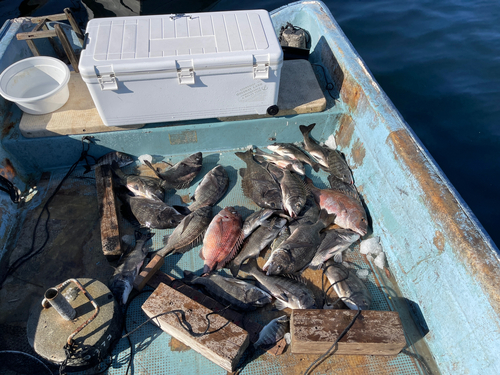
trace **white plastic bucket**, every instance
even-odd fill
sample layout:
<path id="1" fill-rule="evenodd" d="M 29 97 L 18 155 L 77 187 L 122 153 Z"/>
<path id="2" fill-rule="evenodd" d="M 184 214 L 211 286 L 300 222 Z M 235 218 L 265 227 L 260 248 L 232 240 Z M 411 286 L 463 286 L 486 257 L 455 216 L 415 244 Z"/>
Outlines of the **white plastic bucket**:
<path id="1" fill-rule="evenodd" d="M 46 114 L 54 111 L 62 107 L 67 101 L 69 97 L 68 83 L 70 76 L 70 71 L 66 64 L 56 58 L 44 56 L 37 56 L 24 59 L 13 64 L 6 69 L 0 76 L 0 94 L 6 99 L 16 103 L 21 110 L 27 113 L 37 115 Z"/>

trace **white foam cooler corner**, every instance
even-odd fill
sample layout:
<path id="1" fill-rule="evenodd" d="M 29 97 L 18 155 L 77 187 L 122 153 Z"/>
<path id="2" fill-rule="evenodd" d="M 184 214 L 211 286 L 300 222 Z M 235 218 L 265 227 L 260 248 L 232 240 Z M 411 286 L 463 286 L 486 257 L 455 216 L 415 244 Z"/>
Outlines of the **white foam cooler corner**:
<path id="1" fill-rule="evenodd" d="M 98 111 L 105 125 L 113 126 L 254 114 L 265 114 L 270 106 L 277 105 L 279 84 L 283 55 L 268 12 L 264 10 L 196 13 L 189 14 L 107 18 L 93 19 L 88 23 L 85 47 L 81 54 L 79 65 L 80 73 L 88 88 Z"/>

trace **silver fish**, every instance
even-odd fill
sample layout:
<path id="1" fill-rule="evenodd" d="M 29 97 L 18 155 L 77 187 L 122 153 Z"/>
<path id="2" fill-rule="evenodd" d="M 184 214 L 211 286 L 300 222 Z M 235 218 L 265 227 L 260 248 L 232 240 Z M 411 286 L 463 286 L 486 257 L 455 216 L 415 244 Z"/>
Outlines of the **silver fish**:
<path id="1" fill-rule="evenodd" d="M 275 211 L 275 210 L 264 208 L 260 210 L 253 213 L 246 218 L 243 224 L 242 230 L 243 238 L 248 237 L 252 232 L 269 218 Z"/>
<path id="2" fill-rule="evenodd" d="M 316 124 L 314 123 L 308 126 L 302 125 L 298 126 L 300 130 L 303 135 L 304 139 L 305 150 L 318 162 L 323 169 L 328 170 L 328 164 L 327 160 L 328 154 L 327 150 L 319 145 L 314 140 L 310 138 L 310 132 L 312 131 Z"/>
<path id="3" fill-rule="evenodd" d="M 120 179 L 120 183 L 125 186 L 136 196 L 162 201 L 164 200 L 165 192 L 163 188 L 165 182 L 160 179 L 146 176 L 140 176 L 129 174 L 125 174 L 119 167 L 118 162 L 112 161 L 111 167 L 116 176 Z"/>
<path id="4" fill-rule="evenodd" d="M 191 182 L 201 170 L 203 158 L 201 151 L 191 155 L 162 172 L 158 170 L 147 160 L 143 161 L 147 166 L 152 169 L 159 178 L 165 181 L 169 188 L 178 189 L 183 189 L 188 187 Z"/>
<path id="5" fill-rule="evenodd" d="M 120 264 L 116 269 L 109 283 L 110 289 L 119 302 L 124 305 L 127 301 L 130 293 L 133 287 L 133 283 L 141 268 L 148 251 L 145 245 L 146 242 L 154 236 L 154 233 L 142 233 L 137 231 L 135 232 L 136 240 L 135 247 L 125 256 Z"/>
<path id="6" fill-rule="evenodd" d="M 84 174 L 89 172 L 94 169 L 98 166 L 106 165 L 110 165 L 113 161 L 117 162 L 119 167 L 121 168 L 130 164 L 133 162 L 133 157 L 127 154 L 117 151 L 112 151 L 102 156 L 96 160 L 96 164 L 90 166 L 85 166 L 85 170 Z"/>
<path id="7" fill-rule="evenodd" d="M 278 184 L 268 171 L 253 159 L 252 152 L 250 149 L 244 153 L 239 152 L 234 153 L 248 165 L 244 172 L 240 171 L 243 174 L 242 185 L 243 192 L 245 196 L 251 199 L 259 206 L 263 208 L 282 209 L 282 203 L 280 186 Z"/>
<path id="8" fill-rule="evenodd" d="M 236 257 L 231 261 L 230 268 L 231 272 L 234 277 L 237 275 L 241 264 L 249 258 L 257 258 L 262 250 L 270 243 L 274 240 L 287 221 L 285 218 L 274 217 L 265 225 L 260 227 L 253 232 Z"/>
<path id="9" fill-rule="evenodd" d="M 225 193 L 228 187 L 229 179 L 228 175 L 223 166 L 218 165 L 208 172 L 204 177 L 197 187 L 193 196 L 194 201 L 188 208 L 192 213 L 201 207 L 215 205 Z"/>
<path id="10" fill-rule="evenodd" d="M 257 341 L 253 344 L 255 348 L 262 346 L 273 345 L 283 338 L 285 334 L 288 329 L 288 325 L 289 319 L 287 315 L 284 315 L 274 319 L 265 326 L 263 328 L 259 333 L 259 337 Z"/>
<path id="11" fill-rule="evenodd" d="M 275 303 L 276 307 L 281 310 L 285 308 L 300 309 L 312 309 L 316 308 L 313 294 L 307 287 L 304 279 L 298 276 L 266 276 L 258 267 L 255 259 L 251 259 L 245 264 L 241 265 L 241 270 L 253 276 L 257 281 L 259 287 L 269 293 L 277 299 Z"/>
<path id="12" fill-rule="evenodd" d="M 310 165 L 314 171 L 318 172 L 319 168 L 319 164 L 313 161 L 298 147 L 291 143 L 276 143 L 267 146 L 268 149 L 280 155 L 288 157 L 292 159 L 297 160 Z"/>
<path id="13" fill-rule="evenodd" d="M 212 219 L 212 206 L 204 206 L 185 217 L 182 220 L 171 234 L 164 237 L 164 247 L 156 253 L 163 257 L 171 253 L 184 253 L 201 243 L 205 232 Z"/>
<path id="14" fill-rule="evenodd" d="M 327 163 L 330 174 L 334 176 L 342 181 L 347 184 L 353 184 L 353 179 L 351 171 L 344 158 L 342 153 L 336 150 L 329 150 L 327 156 Z"/>
<path id="15" fill-rule="evenodd" d="M 292 218 L 296 218 L 301 211 L 304 206 L 306 202 L 307 192 L 304 182 L 299 178 L 294 175 L 288 170 L 283 170 L 283 177 L 280 183 L 282 194 L 283 207 L 286 211 Z"/>
<path id="16" fill-rule="evenodd" d="M 338 296 L 350 309 L 357 310 L 368 310 L 372 301 L 372 297 L 367 287 L 357 276 L 355 272 L 332 260 L 329 260 L 325 265 L 324 272 Z"/>
<path id="17" fill-rule="evenodd" d="M 231 277 L 225 277 L 215 273 L 211 273 L 203 277 L 195 275 L 188 271 L 184 271 L 184 277 L 183 281 L 192 285 L 202 285 L 207 292 L 218 301 L 240 311 L 251 311 L 270 303 L 273 299 L 268 293 L 257 287 L 247 282 Z"/>
<path id="18" fill-rule="evenodd" d="M 360 235 L 348 229 L 339 228 L 337 229 L 333 229 L 328 231 L 317 250 L 314 257 L 309 265 L 309 268 L 314 269 L 319 269 L 325 261 L 333 257 L 336 262 L 342 262 L 342 252 L 348 248 L 353 243 L 359 239 Z"/>
<path id="19" fill-rule="evenodd" d="M 322 238 L 320 231 L 330 224 L 334 217 L 333 215 L 329 215 L 325 210 L 322 210 L 318 221 L 314 224 L 309 225 L 305 224 L 298 226 L 288 239 L 283 242 L 278 249 L 273 252 L 263 268 L 267 275 L 274 275 L 301 272 L 307 267 L 313 258 L 319 245 L 320 245 Z"/>
<path id="20" fill-rule="evenodd" d="M 256 148 L 254 158 L 260 163 L 262 159 L 274 164 L 283 169 L 289 169 L 301 175 L 305 175 L 305 170 L 303 164 L 299 161 L 295 159 L 290 158 L 287 156 L 276 154 L 269 154 L 264 152 L 258 148 Z"/>
<path id="21" fill-rule="evenodd" d="M 127 204 L 122 205 L 122 211 L 123 217 L 133 223 L 137 222 L 140 226 L 155 229 L 164 229 L 176 227 L 184 217 L 184 215 L 180 214 L 177 210 L 161 201 L 148 199 L 141 197 L 131 197 L 127 195 L 120 195 L 119 198 Z"/>

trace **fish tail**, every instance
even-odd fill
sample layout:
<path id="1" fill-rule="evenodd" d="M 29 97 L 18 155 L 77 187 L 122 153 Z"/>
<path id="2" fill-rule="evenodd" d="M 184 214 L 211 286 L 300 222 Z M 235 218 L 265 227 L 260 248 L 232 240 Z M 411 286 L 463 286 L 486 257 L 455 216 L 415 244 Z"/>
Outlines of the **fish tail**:
<path id="1" fill-rule="evenodd" d="M 319 218 L 318 220 L 322 222 L 325 226 L 326 227 L 333 223 L 336 217 L 336 215 L 332 213 L 333 214 L 329 214 L 325 209 L 321 209 Z"/>
<path id="2" fill-rule="evenodd" d="M 238 275 L 240 268 L 241 264 L 239 262 L 237 263 L 233 261 L 233 262 L 230 263 L 229 268 L 231 273 L 233 277 L 236 277 Z"/>
<path id="3" fill-rule="evenodd" d="M 250 160 L 251 157 L 252 159 L 252 150 L 249 150 L 245 152 L 237 152 L 234 154 L 242 160 L 245 161 Z"/>
<path id="4" fill-rule="evenodd" d="M 246 264 L 244 264 L 240 265 L 240 270 L 247 273 L 252 274 L 258 271 L 258 267 L 257 260 L 254 258 L 252 258 L 248 260 Z"/>
<path id="5" fill-rule="evenodd" d="M 193 281 L 197 276 L 192 272 L 188 270 L 184 270 L 183 273 L 184 274 L 183 281 L 189 283 Z"/>
<path id="6" fill-rule="evenodd" d="M 211 272 L 213 268 L 214 267 L 212 267 L 207 264 L 204 265 L 203 274 L 207 274 Z"/>
<path id="7" fill-rule="evenodd" d="M 304 137 L 308 137 L 311 131 L 312 131 L 316 124 L 314 123 L 308 126 L 302 125 L 299 126 L 299 128 Z"/>
<path id="8" fill-rule="evenodd" d="M 148 160 L 144 160 L 144 164 L 145 164 L 155 173 L 157 177 L 163 180 L 162 178 L 156 169 Z"/>

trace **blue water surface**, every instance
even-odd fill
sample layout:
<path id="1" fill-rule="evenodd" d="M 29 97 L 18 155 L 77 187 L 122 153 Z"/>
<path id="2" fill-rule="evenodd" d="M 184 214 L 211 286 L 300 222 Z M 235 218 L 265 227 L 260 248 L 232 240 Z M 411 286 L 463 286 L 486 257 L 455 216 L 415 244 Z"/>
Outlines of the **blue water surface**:
<path id="1" fill-rule="evenodd" d="M 500 25 L 497 16 L 500 12 L 500 2 L 492 1 L 430 0 L 384 1 L 348 1 L 326 0 L 326 4 L 381 86 L 426 147 L 492 238 L 495 243 L 500 244 L 500 233 L 496 226 L 499 217 L 500 199 L 498 192 L 500 177 Z M 263 8 L 272 11 L 289 1 L 267 0 L 243 1 L 222 0 L 210 5 L 210 11 Z M 0 23 L 9 18 L 20 16 L 19 4 L 35 4 L 36 0 L 0 0 Z M 36 8 L 31 12 L 44 14 L 57 13 L 70 3 L 79 7 L 79 0 L 52 1 L 46 0 L 38 3 L 53 4 L 64 4 L 59 11 L 53 8 L 44 12 L 42 8 Z M 190 0 L 182 0 L 186 5 Z"/>

